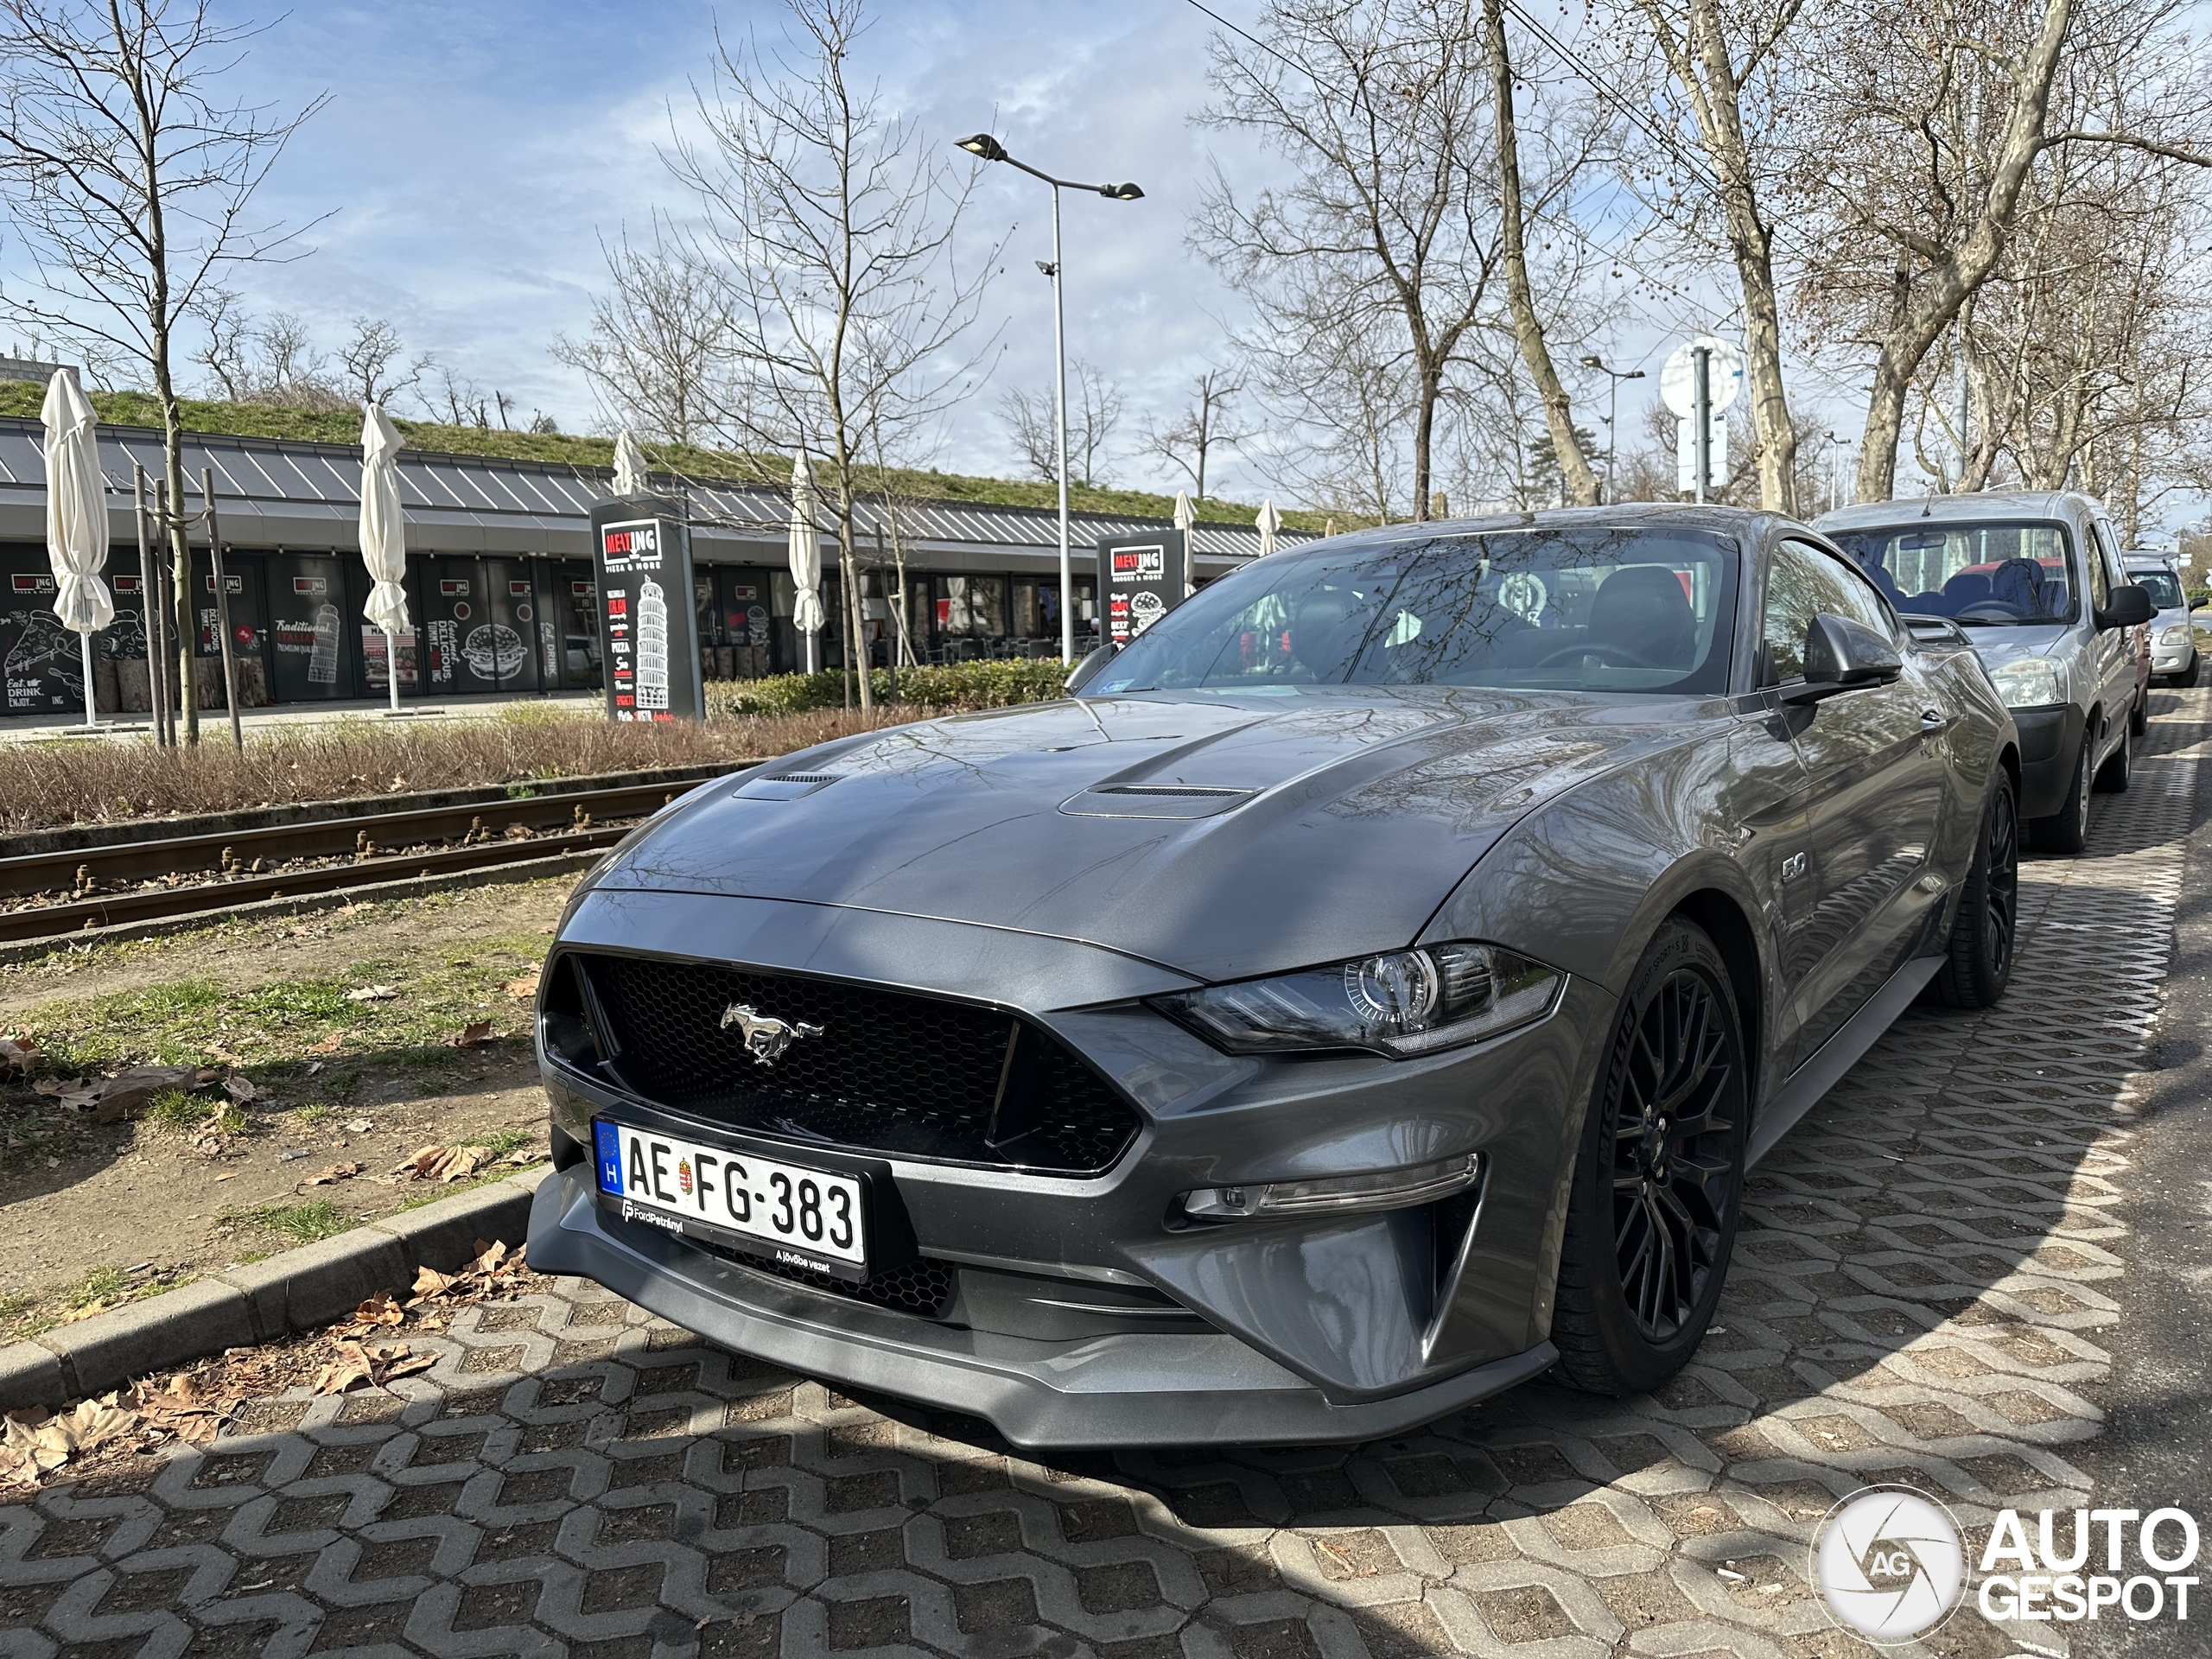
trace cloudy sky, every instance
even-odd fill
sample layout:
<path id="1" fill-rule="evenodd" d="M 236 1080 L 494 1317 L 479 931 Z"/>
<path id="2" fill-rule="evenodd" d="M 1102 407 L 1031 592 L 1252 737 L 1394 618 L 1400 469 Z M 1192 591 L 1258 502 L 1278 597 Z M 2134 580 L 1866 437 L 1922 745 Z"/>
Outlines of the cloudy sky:
<path id="1" fill-rule="evenodd" d="M 391 317 L 411 344 L 575 430 L 600 417 L 585 385 L 547 353 L 555 334 L 579 332 L 602 275 L 596 238 L 684 203 L 656 154 L 711 59 L 715 30 L 778 29 L 781 9 L 769 0 L 582 0 L 348 4 L 314 0 L 261 35 L 235 73 L 245 96 L 289 108 L 327 88 L 332 104 L 301 133 L 264 190 L 264 204 L 295 224 L 328 215 L 305 239 L 309 257 L 241 276 L 250 306 L 298 312 L 334 344 L 357 315 Z M 1184 0 L 1119 0 L 1110 6 L 1025 0 L 900 0 L 880 7 L 863 57 L 887 98 L 942 143 L 988 126 L 1023 158 L 1069 176 L 1137 180 L 1147 198 L 1132 205 L 1071 194 L 1065 202 L 1071 353 L 1096 362 L 1125 392 L 1124 449 L 1146 409 L 1170 412 L 1188 376 L 1219 357 L 1224 324 L 1238 319 L 1236 298 L 1184 244 L 1188 216 L 1213 161 L 1244 184 L 1265 180 L 1267 162 L 1190 119 L 1205 104 L 1205 40 L 1217 25 Z M 1000 330 L 993 381 L 972 417 L 948 426 L 940 463 L 961 470 L 1011 471 L 1014 464 L 993 407 L 1000 387 L 1051 385 L 1050 286 L 1033 264 L 1050 252 L 1046 192 L 1009 168 L 989 168 L 971 214 L 979 238 L 1013 233 L 984 324 Z M 1675 336 L 1667 307 L 1645 300 L 1606 350 L 1653 369 Z M 1173 483 L 1133 455 L 1112 469 L 1128 483 Z M 1249 0 L 1212 0 L 1216 10 L 1242 22 L 1255 10 Z M 271 8 L 219 0 L 238 19 L 271 17 Z M 1262 486 L 1233 475 L 1226 483 L 1256 496 Z"/>
<path id="2" fill-rule="evenodd" d="M 270 26 L 234 72 L 245 96 L 288 108 L 327 88 L 333 101 L 300 135 L 264 189 L 264 205 L 296 224 L 328 215 L 305 239 L 310 256 L 240 278 L 250 307 L 300 313 L 333 345 L 357 315 L 391 318 L 413 348 L 432 350 L 483 388 L 508 391 L 522 417 L 543 409 L 574 431 L 601 419 L 585 385 L 547 353 L 556 334 L 580 332 L 602 274 L 597 241 L 686 201 L 656 154 L 710 62 L 715 31 L 779 30 L 783 12 L 774 0 L 470 0 L 466 3 L 312 2 Z M 1185 0 L 886 0 L 864 46 L 862 70 L 937 143 L 991 127 L 1025 160 L 1077 177 L 1138 181 L 1147 194 L 1135 204 L 1071 194 L 1065 200 L 1070 351 L 1098 365 L 1125 393 L 1124 452 L 1144 411 L 1172 414 L 1189 375 L 1221 357 L 1224 327 L 1240 319 L 1236 298 L 1185 245 L 1187 219 L 1213 164 L 1246 188 L 1268 179 L 1268 160 L 1192 121 L 1206 100 L 1205 44 L 1217 25 Z M 1001 388 L 1051 385 L 1050 287 L 1033 264 L 1050 252 L 1046 191 L 1009 168 L 989 168 L 971 213 L 977 237 L 1012 236 L 986 306 L 985 328 L 999 330 L 992 385 L 945 433 L 938 463 L 957 470 L 1009 473 L 1016 466 L 993 406 Z M 1619 284 L 1619 322 L 1595 345 L 1613 363 L 1653 373 L 1624 399 L 1621 424 L 1632 442 L 1665 354 L 1685 334 L 1727 325 L 1728 288 L 1678 272 L 1688 298 Z M 1801 372 L 1792 395 L 1822 404 L 1847 430 L 1854 426 L 1848 388 Z M 1174 486 L 1173 478 L 1128 453 L 1109 471 L 1116 481 Z M 1255 499 L 1265 486 L 1232 469 L 1223 491 Z M 276 15 L 253 0 L 217 0 L 239 20 Z M 1255 0 L 1208 0 L 1230 19 L 1249 20 Z M 1605 406 L 1594 397 L 1577 415 L 1600 428 Z"/>

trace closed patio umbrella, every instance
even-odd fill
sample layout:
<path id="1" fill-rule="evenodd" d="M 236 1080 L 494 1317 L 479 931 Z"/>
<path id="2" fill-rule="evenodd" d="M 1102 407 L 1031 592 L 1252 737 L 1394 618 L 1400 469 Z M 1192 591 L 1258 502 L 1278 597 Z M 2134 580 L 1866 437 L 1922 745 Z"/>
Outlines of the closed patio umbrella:
<path id="1" fill-rule="evenodd" d="M 382 408 L 375 404 L 365 404 L 359 537 L 364 560 L 373 585 L 364 612 L 385 638 L 387 678 L 392 713 L 398 713 L 399 680 L 397 635 L 409 628 L 409 619 L 403 582 L 405 575 L 404 517 L 397 469 L 397 455 L 405 442 Z"/>
<path id="2" fill-rule="evenodd" d="M 647 463 L 640 446 L 632 431 L 626 428 L 618 435 L 613 451 L 613 492 L 619 497 L 628 497 L 645 493 L 647 489 Z"/>
<path id="3" fill-rule="evenodd" d="M 794 461 L 791 482 L 791 513 L 789 532 L 788 563 L 795 588 L 793 622 L 804 641 L 805 670 L 810 673 L 818 670 L 818 633 L 827 620 L 820 594 L 821 561 L 819 533 L 813 521 L 817 499 L 810 466 L 803 454 Z"/>
<path id="4" fill-rule="evenodd" d="M 1257 516 L 1256 525 L 1259 534 L 1259 556 L 1264 557 L 1275 550 L 1275 539 L 1282 524 L 1281 516 L 1270 498 L 1265 500 Z"/>
<path id="5" fill-rule="evenodd" d="M 49 563 L 59 588 L 53 610 L 66 627 L 79 633 L 86 728 L 97 724 L 92 636 L 112 623 L 113 602 L 101 575 L 108 551 L 105 486 L 98 455 L 95 414 L 71 368 L 60 368 L 51 378 L 41 410 L 47 480 L 47 536 Z"/>

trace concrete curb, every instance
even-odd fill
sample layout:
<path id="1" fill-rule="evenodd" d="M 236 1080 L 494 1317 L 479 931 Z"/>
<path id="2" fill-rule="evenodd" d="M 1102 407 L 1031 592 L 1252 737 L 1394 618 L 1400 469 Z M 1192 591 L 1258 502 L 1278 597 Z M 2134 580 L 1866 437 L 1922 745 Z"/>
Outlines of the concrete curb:
<path id="1" fill-rule="evenodd" d="M 268 899 L 213 911 L 114 925 L 47 938 L 0 943 L 0 963 L 35 960 L 74 949 L 107 943 L 156 938 L 212 928 L 222 924 L 345 908 L 351 905 L 416 897 L 484 886 L 512 884 L 583 873 L 607 856 L 607 849 L 582 850 L 480 869 L 402 878 L 301 896 Z"/>
<path id="2" fill-rule="evenodd" d="M 359 1225 L 348 1232 L 0 1348 L 0 1409 L 60 1406 L 71 1400 L 107 1393 L 147 1373 L 174 1369 L 233 1347 L 257 1344 L 317 1328 L 340 1318 L 377 1291 L 408 1292 L 420 1267 L 450 1272 L 473 1257 L 477 1239 L 520 1245 L 524 1239 L 531 1198 L 550 1170 L 542 1166 L 453 1197 Z"/>

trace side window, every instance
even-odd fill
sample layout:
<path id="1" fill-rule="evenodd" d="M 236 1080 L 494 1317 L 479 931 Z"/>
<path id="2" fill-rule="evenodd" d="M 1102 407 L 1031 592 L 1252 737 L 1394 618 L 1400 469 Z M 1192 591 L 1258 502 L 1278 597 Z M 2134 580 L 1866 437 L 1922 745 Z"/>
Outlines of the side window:
<path id="1" fill-rule="evenodd" d="M 1762 633 L 1765 666 L 1760 683 L 1777 684 L 1803 678 L 1803 652 L 1810 623 L 1815 615 L 1830 614 L 1860 622 L 1887 639 L 1895 639 L 1896 627 L 1889 610 L 1864 578 L 1826 550 L 1802 542 L 1785 540 L 1777 545 L 1769 563 Z"/>
<path id="2" fill-rule="evenodd" d="M 2109 608 L 2112 586 L 2116 579 L 2113 573 L 2119 568 L 2109 525 L 2101 518 L 2093 521 L 2094 544 L 2087 553 L 2091 597 L 2094 609 L 2101 612 Z"/>

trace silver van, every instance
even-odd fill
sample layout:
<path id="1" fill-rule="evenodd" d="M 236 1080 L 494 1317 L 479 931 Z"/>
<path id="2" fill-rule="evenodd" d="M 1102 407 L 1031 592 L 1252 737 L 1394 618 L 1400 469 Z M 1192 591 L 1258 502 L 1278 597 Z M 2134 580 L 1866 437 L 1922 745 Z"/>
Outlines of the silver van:
<path id="1" fill-rule="evenodd" d="M 2149 594 L 2126 582 L 2114 531 L 2100 504 L 2080 493 L 1973 493 L 1853 505 L 1823 516 L 1815 525 L 1859 562 L 1908 621 L 1956 627 L 1967 637 L 2016 719 L 2021 753 L 2020 810 L 2038 847 L 2053 852 L 2078 853 L 2086 841 L 2091 787 L 2125 791 L 2132 768 L 2132 737 L 2145 713 L 2141 633 L 2156 611 Z"/>
<path id="2" fill-rule="evenodd" d="M 2198 683 L 2199 658 L 2191 613 L 2207 605 L 2205 598 L 2189 599 L 2177 567 L 2164 555 L 2130 550 L 2124 557 L 2124 569 L 2127 581 L 2144 588 L 2158 611 L 2150 626 L 2152 677 L 2171 686 L 2188 688 Z"/>

